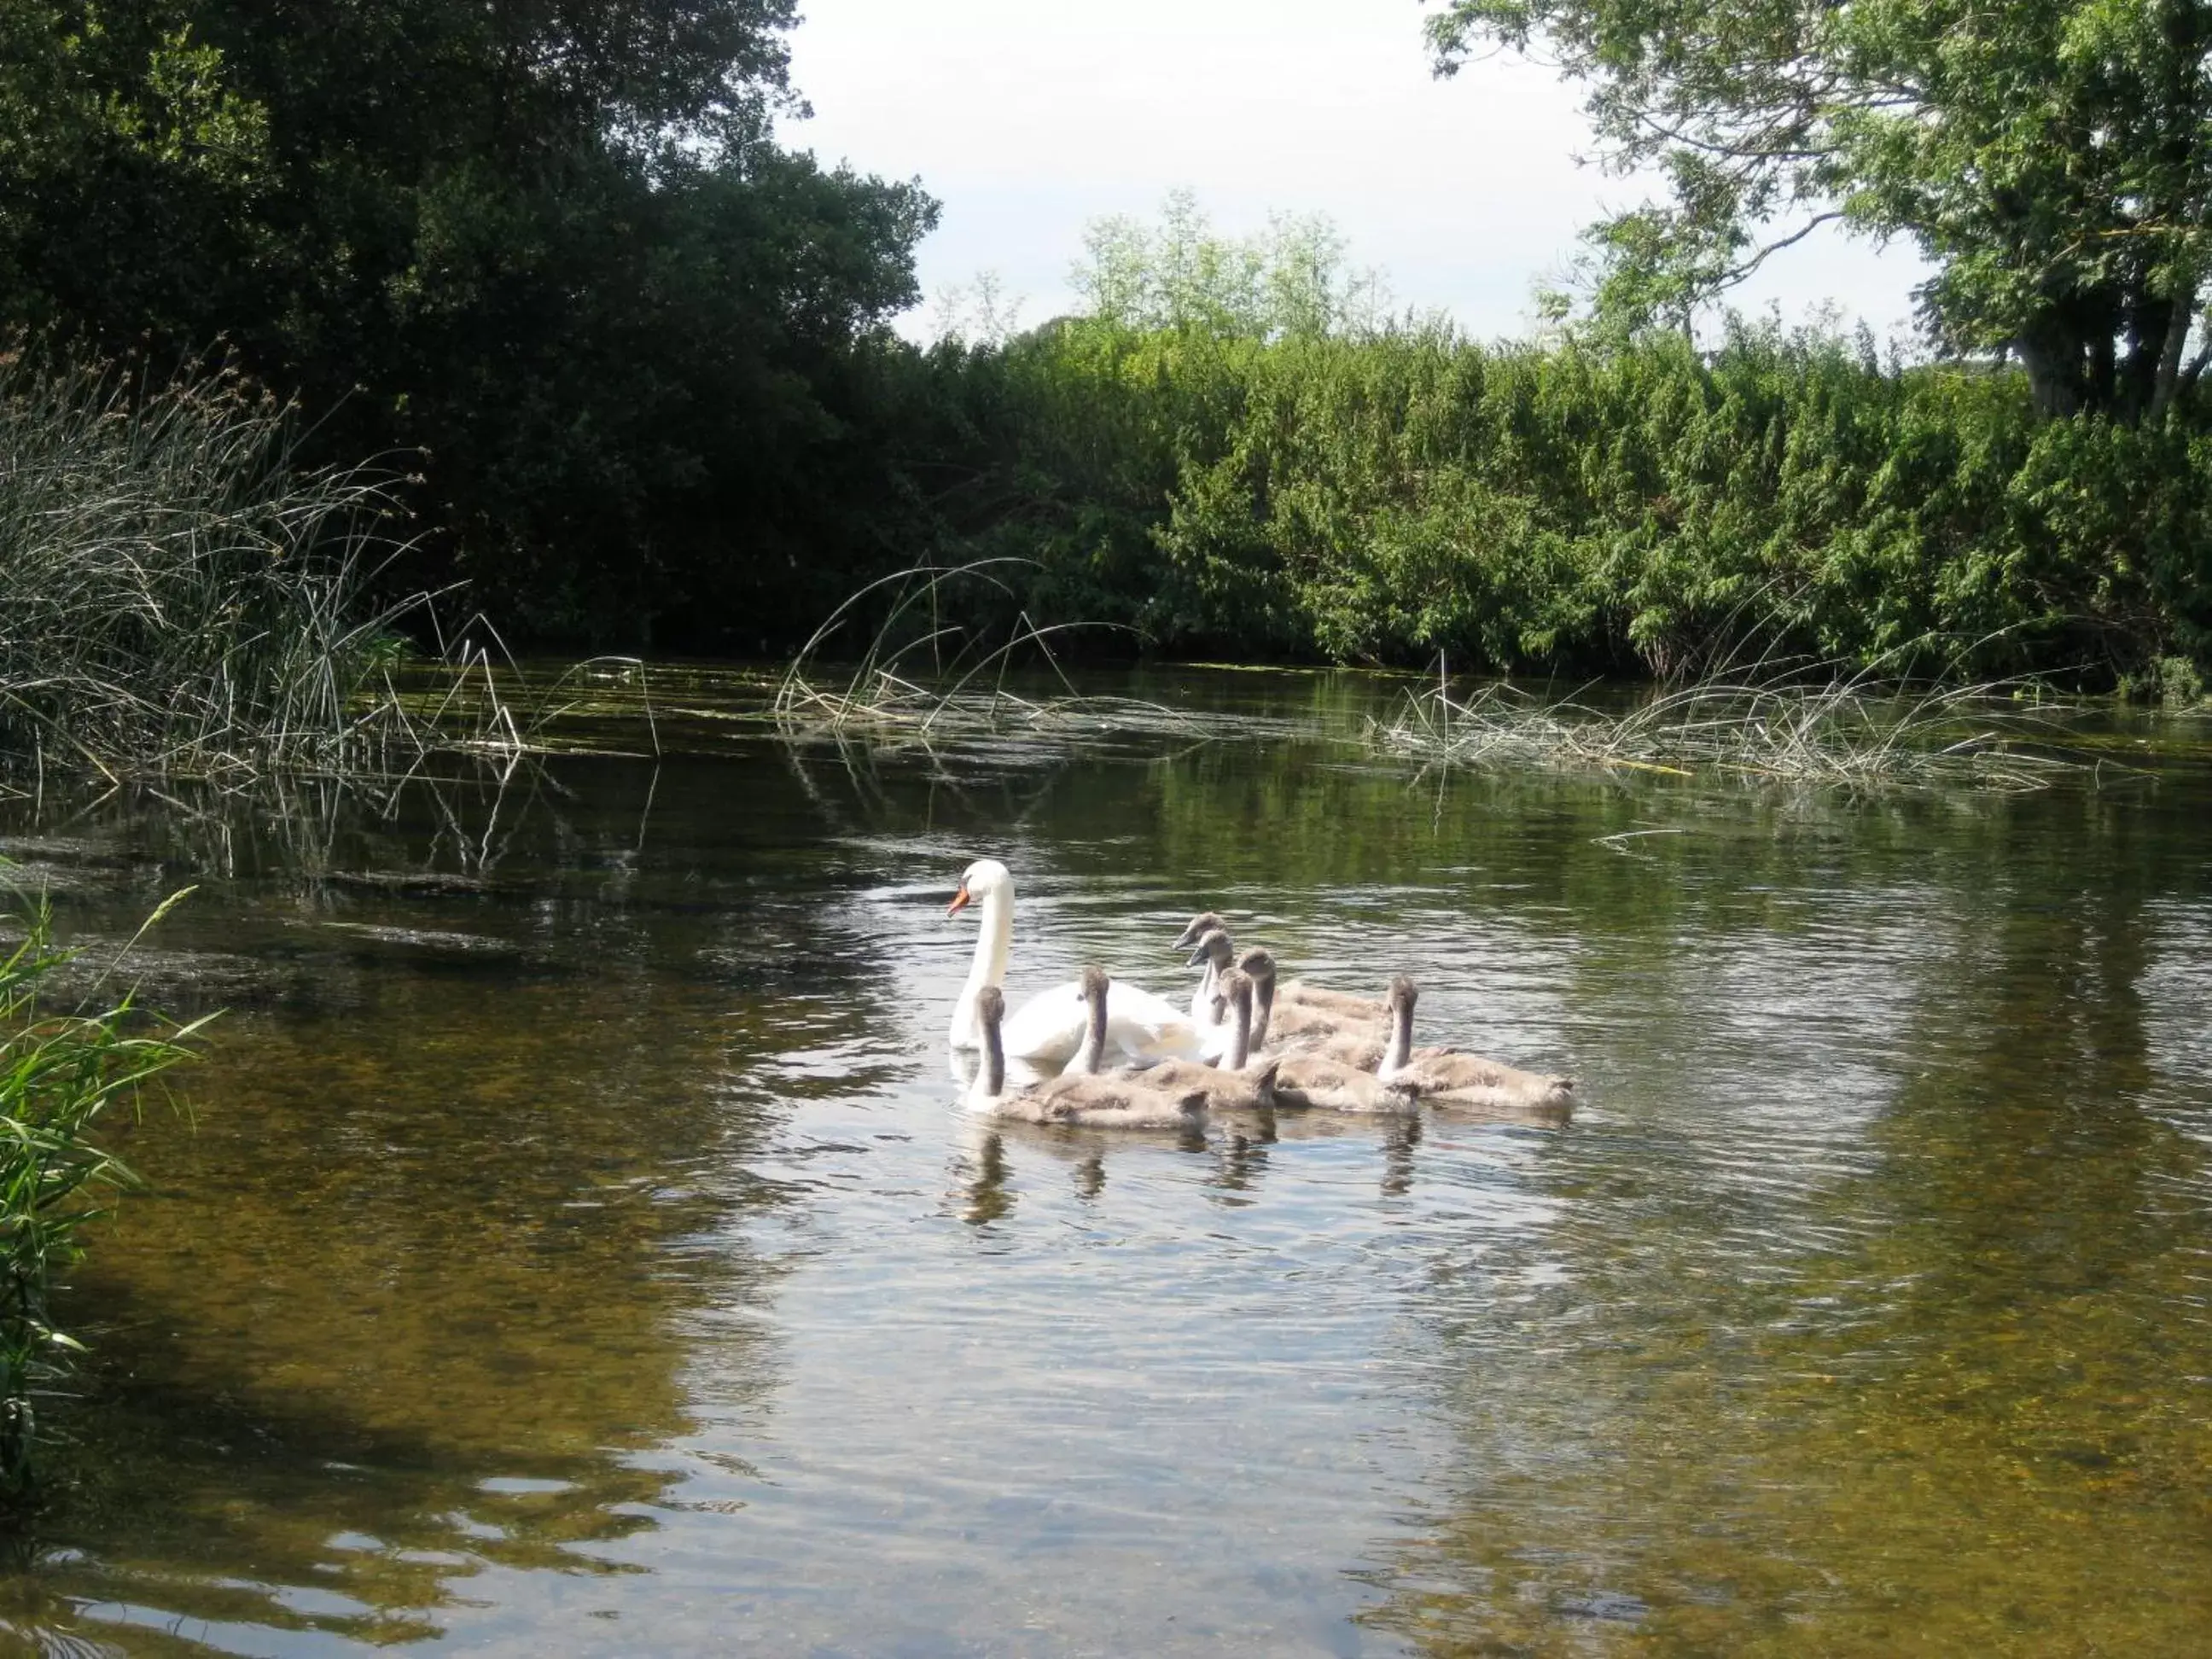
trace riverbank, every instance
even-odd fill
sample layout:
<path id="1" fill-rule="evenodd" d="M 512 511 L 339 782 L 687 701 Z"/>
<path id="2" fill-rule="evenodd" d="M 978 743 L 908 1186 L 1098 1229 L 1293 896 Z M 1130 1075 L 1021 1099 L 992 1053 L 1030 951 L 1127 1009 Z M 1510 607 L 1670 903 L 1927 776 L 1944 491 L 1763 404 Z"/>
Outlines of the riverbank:
<path id="1" fill-rule="evenodd" d="M 2033 673 L 2080 685 L 2190 693 L 2212 660 L 2212 442 L 2185 419 L 2142 426 L 2039 417 L 2022 376 L 1982 367 L 1892 365 L 1838 337 L 1741 327 L 1711 355 L 1667 337 L 1616 349 L 1475 344 L 1442 329 L 1270 342 L 1069 320 L 989 349 L 938 354 L 937 369 L 973 441 L 964 483 L 941 497 L 950 564 L 993 556 L 1036 560 L 997 609 L 1051 623 L 1085 618 L 1164 654 L 1415 664 L 1442 653 L 1469 670 L 1690 677 L 1781 656 L 1940 680 Z"/>

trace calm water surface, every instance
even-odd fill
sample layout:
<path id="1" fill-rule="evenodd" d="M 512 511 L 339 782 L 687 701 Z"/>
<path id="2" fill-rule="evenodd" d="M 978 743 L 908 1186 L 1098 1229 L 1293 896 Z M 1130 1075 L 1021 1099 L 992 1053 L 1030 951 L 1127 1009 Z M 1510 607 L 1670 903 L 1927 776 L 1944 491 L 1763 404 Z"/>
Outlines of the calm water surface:
<path id="1" fill-rule="evenodd" d="M 0 842 L 80 938 L 118 941 L 163 892 L 201 884 L 137 963 L 149 998 L 180 1012 L 229 1008 L 181 1118 L 156 1109 L 117 1137 L 148 1178 L 76 1276 L 72 1307 L 96 1354 L 69 1422 L 68 1492 L 6 1560 L 0 1638 L 27 1651 L 313 1655 L 417 1642 L 495 1652 L 889 1655 L 2191 1653 L 2212 1618 L 2212 726 L 2103 733 L 2151 775 L 2021 797 L 1862 800 L 1522 775 L 1420 780 L 1344 745 L 1285 735 L 867 754 L 798 749 L 663 709 L 664 759 L 568 757 L 526 776 L 421 779 L 386 802 L 301 789 L 289 801 L 126 799 L 7 808 Z M 1188 988 L 1170 939 L 1203 902 L 1302 970 L 1353 985 L 1413 973 L 1425 1031 L 1582 1079 L 1587 1105 L 1568 1131 L 1310 1118 L 1215 1127 L 1203 1144 L 994 1128 L 958 1110 L 942 1034 L 975 933 L 941 913 L 962 866 L 988 852 L 1019 880 L 1013 993 L 1094 961 L 1164 991 Z M 1294 715 L 1389 695 L 1346 680 L 1190 676 L 1148 681 L 1146 694 Z"/>

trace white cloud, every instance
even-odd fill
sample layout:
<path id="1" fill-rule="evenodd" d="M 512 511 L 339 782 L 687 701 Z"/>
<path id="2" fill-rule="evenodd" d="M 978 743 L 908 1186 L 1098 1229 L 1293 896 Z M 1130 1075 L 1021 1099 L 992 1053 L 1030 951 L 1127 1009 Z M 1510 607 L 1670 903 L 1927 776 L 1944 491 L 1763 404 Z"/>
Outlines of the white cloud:
<path id="1" fill-rule="evenodd" d="M 1578 230 L 1606 209 L 1640 198 L 1639 186 L 1575 162 L 1590 143 L 1577 94 L 1544 68 L 1504 56 L 1471 64 L 1450 82 L 1430 76 L 1418 4 L 1358 0 L 818 0 L 793 39 L 794 79 L 817 118 L 787 130 L 787 141 L 870 173 L 919 179 L 944 204 L 942 224 L 919 254 L 923 287 L 933 294 L 993 270 L 1035 321 L 1073 307 L 1066 276 L 1088 221 L 1109 213 L 1153 214 L 1167 190 L 1188 185 L 1224 232 L 1257 230 L 1271 210 L 1328 213 L 1348 238 L 1354 261 L 1383 268 L 1399 304 L 1445 310 L 1477 335 L 1521 333 L 1530 322 L 1532 287 L 1575 253 Z M 1881 252 L 1829 235 L 1778 257 L 1741 298 L 1750 307 L 1778 301 L 1787 317 L 1827 301 L 1887 333 L 1904 320 L 1920 266 L 1905 250 Z M 927 327 L 927 305 L 909 323 Z"/>

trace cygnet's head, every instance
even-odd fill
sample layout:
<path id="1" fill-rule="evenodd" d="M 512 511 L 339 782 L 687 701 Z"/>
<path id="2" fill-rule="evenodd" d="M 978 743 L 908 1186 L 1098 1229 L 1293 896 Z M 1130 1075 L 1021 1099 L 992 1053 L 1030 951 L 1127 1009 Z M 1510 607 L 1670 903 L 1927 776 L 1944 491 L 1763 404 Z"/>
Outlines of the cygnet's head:
<path id="1" fill-rule="evenodd" d="M 1110 981 L 1109 977 L 1103 969 L 1094 964 L 1085 966 L 1078 982 L 1078 998 L 1088 1003 L 1103 1002 L 1108 996 Z"/>
<path id="2" fill-rule="evenodd" d="M 1264 986 L 1273 982 L 1276 975 L 1276 964 L 1271 954 L 1262 947 L 1248 948 L 1237 959 L 1237 967 L 1257 986 Z"/>
<path id="3" fill-rule="evenodd" d="M 1227 968 L 1234 960 L 1235 953 L 1232 941 L 1225 931 L 1217 927 L 1209 930 L 1199 938 L 1189 960 L 1189 965 L 1210 964 L 1218 969 Z"/>
<path id="4" fill-rule="evenodd" d="M 1000 1024 L 1004 1017 L 1005 1003 L 1003 991 L 998 986 L 985 986 L 975 996 L 975 1012 L 980 1023 L 985 1029 L 996 1029 Z"/>
<path id="5" fill-rule="evenodd" d="M 1419 993 L 1414 984 L 1407 975 L 1400 973 L 1390 981 L 1386 1000 L 1387 1005 L 1393 1009 L 1402 1007 L 1410 1013 L 1416 1003 Z"/>
<path id="6" fill-rule="evenodd" d="M 984 859 L 973 863 L 963 872 L 957 891 L 945 911 L 949 916 L 1000 890 L 1011 888 L 1012 878 L 1006 866 L 996 860 Z"/>
<path id="7" fill-rule="evenodd" d="M 1241 1004 L 1248 1006 L 1253 994 L 1253 982 L 1247 975 L 1232 966 L 1223 973 L 1218 983 L 1218 998 L 1228 1006 L 1233 1007 Z"/>
<path id="8" fill-rule="evenodd" d="M 1209 910 L 1195 915 L 1187 925 L 1174 943 L 1176 948 L 1188 947 L 1201 939 L 1208 932 L 1218 929 L 1225 933 L 1227 929 L 1226 921 L 1218 914 Z"/>

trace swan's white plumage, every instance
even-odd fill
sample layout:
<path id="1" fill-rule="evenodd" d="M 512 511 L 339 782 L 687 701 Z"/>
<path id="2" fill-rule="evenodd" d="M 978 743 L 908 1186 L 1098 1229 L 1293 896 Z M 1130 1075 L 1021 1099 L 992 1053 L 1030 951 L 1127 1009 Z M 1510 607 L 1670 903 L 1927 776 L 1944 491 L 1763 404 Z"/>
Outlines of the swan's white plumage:
<path id="1" fill-rule="evenodd" d="M 1194 1025 L 1208 1031 L 1219 1029 L 1213 1018 L 1217 972 L 1212 964 L 1208 962 L 1198 987 L 1194 992 L 1188 1009 L 1188 1017 Z"/>
<path id="2" fill-rule="evenodd" d="M 981 908 L 981 933 L 969 976 L 955 1005 L 948 1036 L 953 1048 L 975 1049 L 982 1044 L 975 998 L 986 986 L 1003 986 L 1011 955 L 1014 892 L 1012 874 L 997 860 L 981 860 L 969 866 L 951 908 L 955 911 L 974 902 Z M 1107 1043 L 1110 1055 L 1140 1066 L 1167 1059 L 1200 1057 L 1202 1034 L 1187 1015 L 1161 998 L 1116 979 L 1109 988 Z M 1079 981 L 1068 981 L 1031 997 L 1004 1020 L 1000 1036 L 1006 1059 L 1033 1065 L 1061 1066 L 1074 1056 L 1084 1040 L 1087 1017 Z"/>

